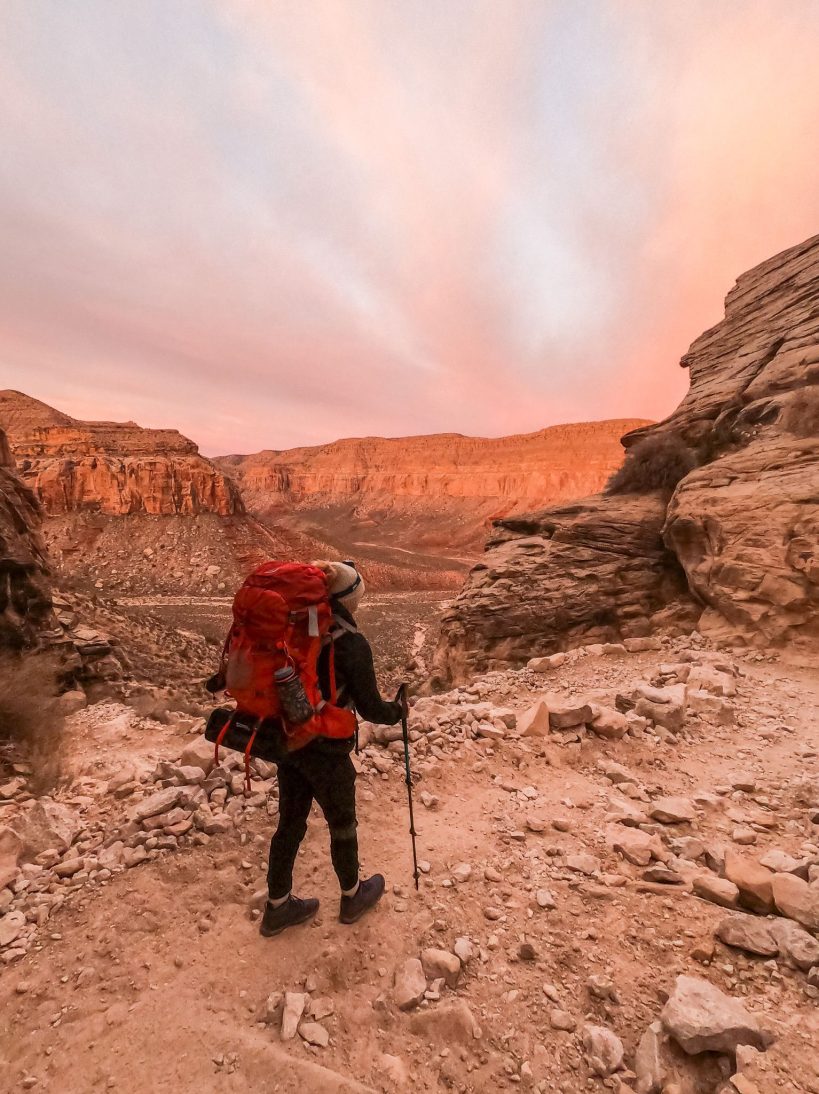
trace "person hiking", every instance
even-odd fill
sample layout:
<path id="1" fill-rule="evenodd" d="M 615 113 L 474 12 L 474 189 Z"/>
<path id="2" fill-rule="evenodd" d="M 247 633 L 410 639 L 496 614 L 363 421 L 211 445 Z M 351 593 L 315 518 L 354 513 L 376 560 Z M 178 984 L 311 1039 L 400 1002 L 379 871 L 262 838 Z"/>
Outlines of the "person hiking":
<path id="1" fill-rule="evenodd" d="M 380 873 L 360 880 L 355 791 L 356 772 L 350 755 L 355 738 L 335 739 L 317 736 L 304 746 L 288 753 L 276 764 L 279 793 L 279 824 L 271 839 L 268 870 L 268 897 L 259 931 L 265 937 L 275 936 L 289 927 L 309 921 L 316 913 L 320 902 L 314 898 L 303 899 L 293 895 L 293 867 L 306 830 L 312 802 L 317 801 L 329 828 L 331 860 L 341 889 L 339 920 L 351 925 L 378 903 L 385 890 L 385 879 Z M 379 692 L 370 644 L 357 628 L 354 615 L 364 596 L 365 585 L 353 562 L 313 562 L 326 575 L 333 617 L 330 642 L 324 646 L 318 660 L 319 689 L 327 701 L 335 689 L 335 705 L 356 711 L 364 720 L 383 725 L 394 725 L 401 719 L 402 709 L 399 701 L 384 701 Z"/>

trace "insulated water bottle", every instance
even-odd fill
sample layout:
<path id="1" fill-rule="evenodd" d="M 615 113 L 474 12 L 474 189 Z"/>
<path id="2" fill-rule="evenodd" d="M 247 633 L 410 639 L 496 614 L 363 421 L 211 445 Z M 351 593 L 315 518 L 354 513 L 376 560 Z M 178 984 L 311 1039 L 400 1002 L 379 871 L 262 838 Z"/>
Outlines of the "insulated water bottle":
<path id="1" fill-rule="evenodd" d="M 287 723 L 294 725 L 299 725 L 309 720 L 315 713 L 293 664 L 275 671 L 274 677 L 284 718 Z"/>

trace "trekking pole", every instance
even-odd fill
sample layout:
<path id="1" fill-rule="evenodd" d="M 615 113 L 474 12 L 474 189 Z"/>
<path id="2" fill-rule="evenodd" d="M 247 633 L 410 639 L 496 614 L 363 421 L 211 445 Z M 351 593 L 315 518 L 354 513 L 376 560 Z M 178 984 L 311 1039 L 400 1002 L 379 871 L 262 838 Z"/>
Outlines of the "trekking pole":
<path id="1" fill-rule="evenodd" d="M 409 814 L 413 856 L 413 874 L 416 890 L 419 890 L 419 872 L 416 847 L 416 832 L 414 824 L 414 819 L 409 745 L 408 726 L 408 705 L 406 684 L 402 684 L 399 689 L 399 700 L 402 712 L 401 717 L 405 764 L 405 778 L 408 796 Z"/>

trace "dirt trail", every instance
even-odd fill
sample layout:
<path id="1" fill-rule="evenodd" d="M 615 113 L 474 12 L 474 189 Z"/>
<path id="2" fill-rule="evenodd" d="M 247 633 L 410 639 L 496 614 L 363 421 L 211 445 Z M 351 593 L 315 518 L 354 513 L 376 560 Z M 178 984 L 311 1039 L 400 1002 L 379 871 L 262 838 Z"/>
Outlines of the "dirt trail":
<path id="1" fill-rule="evenodd" d="M 819 837 L 796 793 L 799 782 L 819 775 L 815 729 L 819 703 L 819 680 L 810 670 L 741 658 L 736 727 L 694 727 L 677 743 L 628 738 L 561 744 L 558 737 L 475 741 L 416 750 L 419 852 L 426 869 L 419 895 L 413 890 L 404 785 L 397 755 L 373 745 L 358 781 L 363 870 L 387 873 L 389 893 L 377 911 L 352 928 L 337 923 L 337 894 L 322 820 L 313 816 L 296 874 L 296 892 L 322 898 L 317 921 L 271 941 L 260 938 L 248 901 L 263 879 L 271 820 L 263 810 L 246 814 L 239 829 L 128 869 L 54 913 L 27 956 L 5 969 L 0 980 L 2 1090 L 45 1089 L 66 1094 L 111 1090 L 124 1094 L 210 1092 L 494 1091 L 520 1086 L 571 1094 L 602 1082 L 590 1076 L 580 1038 L 586 1020 L 610 1027 L 622 1038 L 630 1062 L 640 1034 L 657 1017 L 678 972 L 700 976 L 748 1002 L 778 1033 L 778 1041 L 748 1075 L 758 1091 L 819 1092 L 819 1018 L 803 973 L 717 945 L 712 962 L 707 957 L 724 910 L 693 896 L 686 886 L 654 886 L 610 850 L 603 837 L 612 787 L 596 764 L 606 756 L 632 770 L 652 796 L 708 791 L 715 799 L 694 824 L 675 826 L 669 834 L 731 844 L 740 813 L 770 819 L 753 827 L 753 855 L 774 847 L 795 854 Z M 581 660 L 541 681 L 513 675 L 485 680 L 472 696 L 524 709 L 539 690 L 558 689 L 568 696 L 649 680 L 666 653 Z M 394 1005 L 392 979 L 395 968 L 430 944 L 450 951 L 458 936 L 469 936 L 475 951 L 456 988 L 407 1015 Z M 314 999 L 331 999 L 328 1047 L 280 1039 L 277 1024 L 264 1024 L 265 1002 L 274 991 L 305 991 Z M 598 857 L 603 874 L 592 877 L 567 869 L 567 858 L 582 853 Z M 152 729 L 157 752 L 179 751 L 170 730 Z M 588 985 L 595 976 L 613 984 L 614 994 L 598 999 Z M 571 1015 L 577 1029 L 553 1029 L 555 1007 Z M 464 1001 L 481 1031 L 474 1037 L 456 1007 Z M 634 1090 L 626 1070 L 605 1084 L 619 1091 Z M 542 910 L 533 897 L 545 886 L 557 907 Z M 456 881 L 452 870 L 461 862 L 472 866 L 468 880 Z M 548 823 L 540 834 L 526 825 L 533 812 Z M 139 740 L 133 735 L 118 748 L 132 757 Z M 712 1080 L 689 1091 L 716 1090 Z"/>

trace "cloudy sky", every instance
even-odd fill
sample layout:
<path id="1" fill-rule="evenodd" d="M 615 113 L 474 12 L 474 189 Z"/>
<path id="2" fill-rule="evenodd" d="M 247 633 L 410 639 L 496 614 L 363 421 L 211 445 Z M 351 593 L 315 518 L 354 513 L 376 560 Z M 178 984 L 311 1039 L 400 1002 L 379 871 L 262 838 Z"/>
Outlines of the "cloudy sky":
<path id="1" fill-rule="evenodd" d="M 676 363 L 694 336 L 721 317 L 723 297 L 741 270 L 819 231 L 819 4 L 811 0 L 154 0 L 3 0 L 0 4 L 0 387 L 20 388 L 79 417 L 133 418 L 143 425 L 178 427 L 211 454 L 319 443 L 342 436 L 447 431 L 494 435 L 611 416 L 664 416 L 684 392 L 688 376 Z"/>

